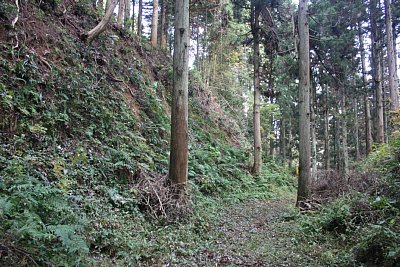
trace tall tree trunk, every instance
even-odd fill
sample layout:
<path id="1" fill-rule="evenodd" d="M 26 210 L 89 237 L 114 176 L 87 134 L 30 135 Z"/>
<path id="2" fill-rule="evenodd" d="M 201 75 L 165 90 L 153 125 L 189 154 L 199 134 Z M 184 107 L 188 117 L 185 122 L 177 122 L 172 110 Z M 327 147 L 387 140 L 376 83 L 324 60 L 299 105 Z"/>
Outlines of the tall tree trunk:
<path id="1" fill-rule="evenodd" d="M 388 103 L 391 101 L 387 99 L 391 97 L 387 95 L 387 89 L 384 83 L 384 79 L 386 78 L 383 78 L 383 92 L 382 96 L 383 110 L 384 131 L 384 143 L 387 143 L 388 141 L 388 125 L 389 115 L 389 111 L 388 107 L 389 107 Z M 385 77 L 384 68 L 383 64 L 381 67 L 382 72 L 381 77 Z M 381 59 L 382 65 L 384 61 L 384 58 Z"/>
<path id="2" fill-rule="evenodd" d="M 393 41 L 392 24 L 392 20 L 391 7 L 390 0 L 384 0 L 385 9 L 386 27 L 386 33 L 387 53 L 389 72 L 389 87 L 391 102 L 390 109 L 395 112 L 399 107 L 398 85 L 395 61 L 394 46 Z"/>
<path id="3" fill-rule="evenodd" d="M 359 36 L 359 41 L 361 58 L 362 72 L 364 92 L 364 105 L 365 127 L 365 148 L 366 156 L 367 156 L 371 153 L 372 149 L 372 142 L 373 144 L 371 125 L 371 120 L 370 103 L 368 91 L 369 85 L 368 87 L 368 82 L 366 72 L 366 62 L 364 42 L 364 36 L 362 32 L 361 22 L 359 20 L 358 24 Z"/>
<path id="4" fill-rule="evenodd" d="M 334 160 L 335 168 L 338 172 L 341 168 L 341 162 L 340 143 L 340 121 L 338 117 L 339 115 L 338 109 L 336 106 L 336 113 L 334 117 L 335 134 L 334 135 L 334 151 L 335 149 Z"/>
<path id="5" fill-rule="evenodd" d="M 299 54 L 298 47 L 298 40 L 299 42 L 298 37 L 297 26 L 295 22 L 296 21 L 295 14 L 292 14 L 291 18 L 292 20 L 292 25 L 293 41 L 294 45 L 295 53 L 298 57 Z"/>
<path id="6" fill-rule="evenodd" d="M 136 0 L 132 0 L 132 9 L 131 24 L 131 30 L 133 34 L 135 31 L 135 12 Z"/>
<path id="7" fill-rule="evenodd" d="M 311 174 L 310 169 L 310 160 L 311 156 L 310 141 L 310 68 L 309 45 L 309 25 L 307 16 L 308 16 L 308 0 L 300 0 L 299 3 L 298 27 L 299 31 L 299 75 L 300 79 L 299 84 L 299 111 L 300 115 L 299 122 L 299 177 L 298 181 L 297 204 L 298 205 L 300 201 L 304 201 L 310 197 L 310 178 Z"/>
<path id="8" fill-rule="evenodd" d="M 158 24 L 158 10 L 159 4 L 158 6 L 159 1 L 157 0 L 153 0 L 153 12 L 152 16 L 151 33 L 151 44 L 154 46 L 158 45 L 157 44 L 157 40 L 158 34 L 157 36 Z"/>
<path id="9" fill-rule="evenodd" d="M 286 144 L 286 121 L 283 119 L 281 119 L 280 124 L 280 154 L 285 165 L 286 159 L 286 153 L 287 149 Z"/>
<path id="10" fill-rule="evenodd" d="M 312 179 L 316 179 L 317 167 L 317 147 L 316 128 L 317 124 L 316 117 L 316 92 L 314 87 L 313 86 L 309 88 L 311 89 L 310 96 L 310 108 L 311 116 L 310 114 L 311 126 L 310 130 L 311 140 L 311 155 L 312 160 L 311 169 L 312 170 L 311 175 Z"/>
<path id="11" fill-rule="evenodd" d="M 119 2 L 119 6 L 117 20 L 117 24 L 120 28 L 121 27 L 123 26 L 125 9 L 125 0 L 120 0 Z"/>
<path id="12" fill-rule="evenodd" d="M 382 52 L 379 48 L 376 58 L 377 56 L 377 67 L 376 86 L 376 93 L 377 121 L 377 137 L 376 139 L 377 143 L 384 143 L 384 115 L 383 94 L 383 86 L 382 73 L 383 69 L 382 62 Z"/>
<path id="13" fill-rule="evenodd" d="M 346 93 L 344 88 L 341 88 L 341 103 L 342 115 L 341 119 L 342 135 L 342 163 L 342 170 L 343 174 L 347 174 L 348 170 L 349 158 L 348 152 L 347 123 L 347 116 L 346 97 Z"/>
<path id="14" fill-rule="evenodd" d="M 272 114 L 270 124 L 272 127 L 272 129 L 270 133 L 268 134 L 267 135 L 265 139 L 269 140 L 269 154 L 268 154 L 272 159 L 274 158 L 275 142 L 276 137 L 275 132 L 275 122 L 274 117 Z M 272 100 L 271 98 L 271 103 L 273 103 Z M 269 134 L 269 138 L 267 137 Z"/>
<path id="15" fill-rule="evenodd" d="M 325 170 L 329 170 L 330 168 L 330 155 L 329 136 L 329 118 L 328 99 L 328 87 L 325 85 L 323 85 L 323 88 L 327 88 L 325 90 L 324 109 L 324 162 Z"/>
<path id="16" fill-rule="evenodd" d="M 98 25 L 97 25 L 91 30 L 83 35 L 83 39 L 87 39 L 86 40 L 89 44 L 100 34 L 105 30 L 111 19 L 115 8 L 118 3 L 118 0 L 109 0 L 109 4 L 105 15 Z"/>
<path id="17" fill-rule="evenodd" d="M 143 0 L 139 0 L 138 7 L 138 12 L 137 29 L 137 34 L 139 38 L 142 36 L 142 21 L 143 5 Z"/>
<path id="18" fill-rule="evenodd" d="M 160 39 L 160 46 L 162 49 L 166 49 L 167 45 L 166 37 L 167 29 L 166 19 L 167 13 L 168 1 L 166 0 L 162 0 L 161 15 L 161 20 Z"/>
<path id="19" fill-rule="evenodd" d="M 196 51 L 195 60 L 196 64 L 200 70 L 200 32 L 199 25 L 197 25 L 196 28 Z"/>
<path id="20" fill-rule="evenodd" d="M 175 26 L 173 64 L 174 75 L 171 120 L 171 148 L 170 155 L 169 178 L 170 182 L 175 188 L 177 193 L 176 198 L 181 199 L 184 195 L 187 181 L 188 169 L 188 66 L 190 41 L 189 36 L 189 0 L 175 0 Z"/>
<path id="21" fill-rule="evenodd" d="M 396 25 L 394 22 L 392 25 L 393 40 L 394 60 L 394 64 L 396 69 L 396 73 L 397 73 L 398 66 L 397 63 L 397 59 L 398 55 L 397 50 L 396 43 L 398 36 L 398 34 L 396 32 Z M 397 84 L 399 84 L 399 77 L 396 75 L 395 78 L 397 78 Z M 400 99 L 399 100 L 400 102 Z"/>
<path id="22" fill-rule="evenodd" d="M 252 21 L 253 47 L 254 81 L 254 95 L 253 116 L 254 138 L 254 157 L 253 174 L 256 176 L 260 175 L 262 163 L 261 135 L 260 115 L 261 97 L 260 74 L 260 41 L 259 32 L 260 28 L 259 23 L 260 8 L 255 4 L 256 0 L 252 0 Z"/>
<path id="23" fill-rule="evenodd" d="M 126 29 L 130 29 L 130 22 L 131 24 L 130 20 L 131 16 L 130 18 L 130 10 L 131 6 L 130 2 L 132 1 L 128 0 L 124 0 L 125 2 L 125 13 L 124 26 Z"/>
<path id="24" fill-rule="evenodd" d="M 378 0 L 370 0 L 370 6 L 371 30 L 372 54 L 372 71 L 374 82 L 374 87 L 376 98 L 376 143 L 384 143 L 384 118 L 383 114 L 382 91 L 382 74 L 381 65 L 382 67 L 381 58 L 381 48 L 378 29 L 377 25 L 379 16 L 377 6 Z"/>
<path id="25" fill-rule="evenodd" d="M 358 100 L 356 97 L 353 101 L 354 119 L 354 131 L 355 149 L 355 160 L 358 161 L 361 159 L 360 149 L 359 138 L 359 131 L 358 112 Z"/>
<path id="26" fill-rule="evenodd" d="M 270 138 L 269 143 L 269 156 L 271 156 L 271 158 L 274 158 L 274 154 L 275 146 L 274 141 L 275 137 L 271 137 L 273 138 Z M 274 132 L 270 133 L 274 135 Z"/>

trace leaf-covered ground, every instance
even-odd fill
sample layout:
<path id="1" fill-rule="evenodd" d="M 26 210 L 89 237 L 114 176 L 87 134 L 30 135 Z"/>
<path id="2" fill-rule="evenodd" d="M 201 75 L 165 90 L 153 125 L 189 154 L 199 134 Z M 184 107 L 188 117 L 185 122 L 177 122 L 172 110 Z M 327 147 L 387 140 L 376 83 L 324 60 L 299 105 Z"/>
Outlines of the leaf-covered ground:
<path id="1" fill-rule="evenodd" d="M 253 200 L 237 204 L 229 205 L 222 209 L 214 223 L 212 223 L 210 232 L 205 247 L 190 256 L 181 257 L 176 265 L 185 266 L 311 266 L 316 266 L 312 259 L 308 258 L 299 244 L 295 236 L 295 231 L 296 227 L 295 222 L 292 218 L 294 202 L 294 198 L 281 198 L 270 200 Z M 164 266 L 175 266 L 175 264 L 167 264 Z"/>

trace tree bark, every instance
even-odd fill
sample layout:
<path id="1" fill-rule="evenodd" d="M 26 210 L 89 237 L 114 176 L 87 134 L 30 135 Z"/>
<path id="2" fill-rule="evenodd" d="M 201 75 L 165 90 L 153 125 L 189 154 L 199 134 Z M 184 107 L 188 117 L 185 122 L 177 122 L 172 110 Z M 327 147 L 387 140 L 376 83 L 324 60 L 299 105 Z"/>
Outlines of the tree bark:
<path id="1" fill-rule="evenodd" d="M 382 73 L 382 51 L 379 49 L 376 57 L 377 61 L 377 73 L 375 82 L 376 84 L 376 99 L 377 105 L 376 103 L 377 109 L 377 143 L 384 143 L 384 113 L 383 98 L 383 94 Z"/>
<path id="2" fill-rule="evenodd" d="M 199 68 L 200 70 L 200 34 L 199 25 L 197 25 L 196 29 L 195 33 L 196 31 L 196 50 L 195 61 L 197 65 Z"/>
<path id="3" fill-rule="evenodd" d="M 125 11 L 125 0 L 120 0 L 119 3 L 118 13 L 117 20 L 117 24 L 120 28 L 121 27 L 123 26 Z"/>
<path id="4" fill-rule="evenodd" d="M 384 143 L 384 118 L 383 114 L 382 91 L 382 73 L 381 66 L 382 68 L 381 57 L 381 47 L 379 37 L 379 32 L 377 26 L 379 14 L 378 15 L 377 0 L 370 0 L 370 13 L 371 31 L 372 53 L 372 65 L 371 63 L 373 77 L 374 81 L 374 87 L 376 98 L 376 143 Z"/>
<path id="5" fill-rule="evenodd" d="M 347 122 L 347 116 L 346 97 L 346 93 L 344 88 L 341 88 L 341 104 L 342 114 L 341 118 L 342 136 L 342 164 L 342 173 L 347 175 L 348 171 L 349 157 L 348 151 Z"/>
<path id="6" fill-rule="evenodd" d="M 336 106 L 336 113 L 334 117 L 335 126 L 334 143 L 334 161 L 335 169 L 338 171 L 340 171 L 341 167 L 340 146 L 340 121 L 338 117 L 339 111 L 338 113 L 338 109 Z"/>
<path id="7" fill-rule="evenodd" d="M 135 12 L 136 0 L 132 0 L 132 8 L 131 23 L 131 30 L 133 34 L 135 31 Z"/>
<path id="8" fill-rule="evenodd" d="M 364 113 L 365 119 L 364 117 L 365 123 L 365 148 L 366 156 L 367 156 L 371 153 L 372 149 L 372 142 L 373 144 L 371 125 L 371 120 L 370 103 L 368 91 L 369 85 L 368 87 L 368 82 L 366 72 L 366 62 L 364 42 L 364 36 L 362 32 L 361 22 L 359 20 L 358 24 L 359 36 L 359 41 L 361 58 L 362 72 L 364 92 Z"/>
<path id="9" fill-rule="evenodd" d="M 286 142 L 286 121 L 283 119 L 281 119 L 280 124 L 280 154 L 284 163 L 286 162 L 286 153 L 287 149 Z"/>
<path id="10" fill-rule="evenodd" d="M 358 100 L 356 97 L 353 101 L 354 119 L 354 129 L 355 155 L 355 160 L 358 161 L 361 159 L 360 147 L 359 140 L 359 131 L 358 112 Z"/>
<path id="11" fill-rule="evenodd" d="M 257 176 L 261 174 L 262 160 L 261 137 L 260 115 L 261 97 L 260 74 L 260 41 L 259 32 L 260 28 L 259 23 L 260 8 L 256 4 L 254 0 L 252 2 L 252 22 L 253 45 L 253 49 L 254 81 L 254 95 L 253 116 L 254 138 L 254 156 L 253 175 Z"/>
<path id="12" fill-rule="evenodd" d="M 325 90 L 324 110 L 324 162 L 325 170 L 329 170 L 330 168 L 330 155 L 329 136 L 329 118 L 328 99 L 328 89 L 326 85 L 323 85 L 323 88 L 327 88 Z"/>
<path id="13" fill-rule="evenodd" d="M 84 33 L 83 37 L 89 44 L 100 34 L 104 31 L 105 31 L 106 27 L 109 23 L 112 17 L 115 8 L 118 3 L 118 0 L 109 0 L 109 4 L 107 8 L 105 16 L 103 18 L 98 25 L 91 30 L 85 34 Z"/>
<path id="14" fill-rule="evenodd" d="M 271 138 L 270 137 L 269 144 L 269 156 L 272 158 L 274 158 L 275 149 L 274 138 L 275 140 L 274 131 L 273 131 L 270 133 L 274 136 Z"/>
<path id="15" fill-rule="evenodd" d="M 312 92 L 310 92 L 310 107 L 311 117 L 310 115 L 311 125 L 310 131 L 311 139 L 311 150 L 312 166 L 311 170 L 312 170 L 311 174 L 311 178 L 314 179 L 316 178 L 317 168 L 317 147 L 316 128 L 317 124 L 316 117 L 316 92 L 314 88 L 315 87 L 310 87 L 310 88 Z"/>
<path id="16" fill-rule="evenodd" d="M 143 0 L 139 0 L 138 10 L 138 14 L 137 29 L 137 34 L 140 38 L 142 35 L 142 20 L 143 4 Z"/>
<path id="17" fill-rule="evenodd" d="M 309 39 L 308 8 L 308 0 L 300 0 L 299 3 L 298 27 L 299 31 L 299 75 L 300 79 L 299 84 L 299 112 L 300 114 L 299 123 L 299 177 L 298 181 L 297 206 L 300 201 L 304 201 L 310 197 L 310 177 L 311 179 L 310 164 L 311 153 L 310 144 L 310 70 Z"/>
<path id="18" fill-rule="evenodd" d="M 131 24 L 130 19 L 131 19 L 130 14 L 130 6 L 131 8 L 130 3 L 132 1 L 128 0 L 125 0 L 125 6 L 124 4 L 125 10 L 124 26 L 126 29 L 130 29 L 130 22 Z"/>
<path id="19" fill-rule="evenodd" d="M 396 111 L 399 107 L 398 84 L 397 79 L 397 75 L 395 61 L 394 46 L 393 41 L 392 24 L 392 20 L 391 7 L 390 0 L 384 0 L 386 25 L 386 33 L 387 53 L 389 72 L 389 88 L 391 101 L 390 102 L 390 107 L 392 111 Z"/>
<path id="20" fill-rule="evenodd" d="M 157 44 L 157 36 L 158 24 L 158 13 L 159 1 L 157 0 L 153 0 L 153 12 L 152 16 L 151 33 L 151 44 L 154 46 L 158 45 Z"/>
<path id="21" fill-rule="evenodd" d="M 267 137 L 264 139 L 269 139 L 269 155 L 272 159 L 274 158 L 275 148 L 275 141 L 276 137 L 275 130 L 275 122 L 273 114 L 271 117 L 271 121 L 270 125 L 272 126 L 271 132 L 269 134 L 269 138 Z M 273 103 L 272 100 L 271 98 L 271 103 Z M 267 135 L 268 137 L 268 134 Z"/>
<path id="22" fill-rule="evenodd" d="M 181 199 L 184 195 L 187 182 L 188 168 L 188 67 L 190 39 L 189 38 L 189 0 L 175 0 L 175 23 L 173 65 L 174 74 L 171 119 L 171 149 L 170 156 L 169 179 L 172 185 L 176 190 L 176 198 Z"/>
<path id="23" fill-rule="evenodd" d="M 167 0 L 162 0 L 161 14 L 161 18 L 160 41 L 160 46 L 162 49 L 166 49 L 167 47 L 166 35 L 167 31 L 167 27 L 166 20 L 168 3 Z"/>

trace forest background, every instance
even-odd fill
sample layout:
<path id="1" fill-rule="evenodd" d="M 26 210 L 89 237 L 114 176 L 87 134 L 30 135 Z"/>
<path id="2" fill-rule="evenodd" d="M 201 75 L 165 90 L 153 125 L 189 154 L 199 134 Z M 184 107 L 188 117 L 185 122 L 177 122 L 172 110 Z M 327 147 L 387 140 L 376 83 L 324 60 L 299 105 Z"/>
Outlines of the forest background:
<path id="1" fill-rule="evenodd" d="M 291 222 L 282 230 L 292 233 L 290 247 L 296 255 L 313 255 L 309 257 L 293 256 L 290 263 L 296 265 L 361 264 L 395 266 L 400 258 L 399 179 L 400 149 L 398 93 L 398 44 L 400 29 L 400 3 L 396 0 L 345 1 L 317 0 L 306 2 L 308 12 L 310 76 L 308 99 L 310 137 L 306 146 L 310 153 L 307 193 L 295 203 L 294 195 L 296 191 L 299 160 L 305 155 L 299 152 L 301 123 L 299 93 L 299 29 L 297 5 L 289 1 L 199 0 L 190 2 L 190 48 L 188 140 L 188 190 L 179 202 L 172 196 L 168 181 L 173 81 L 172 59 L 175 12 L 172 1 L 105 1 L 73 0 L 5 1 L 0 2 L 0 139 L 0 264 L 7 266 L 84 266 L 184 264 L 189 265 L 208 257 L 209 249 L 217 249 L 213 238 L 220 214 L 248 201 L 278 199 L 286 201 L 278 220 Z M 273 264 L 285 261 L 282 253 L 273 258 L 266 253 L 248 263 Z M 223 255 L 212 254 L 211 261 L 222 265 L 239 264 Z M 89 31 L 107 18 L 107 9 L 112 11 L 104 29 L 95 36 Z"/>

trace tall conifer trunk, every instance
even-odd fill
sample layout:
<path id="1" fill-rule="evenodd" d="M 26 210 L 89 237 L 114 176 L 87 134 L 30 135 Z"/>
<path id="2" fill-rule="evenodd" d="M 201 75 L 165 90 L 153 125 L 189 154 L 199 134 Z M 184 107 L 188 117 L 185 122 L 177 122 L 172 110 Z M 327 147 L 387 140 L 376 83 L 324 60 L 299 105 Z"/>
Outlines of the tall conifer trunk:
<path id="1" fill-rule="evenodd" d="M 159 4 L 158 6 L 159 1 L 157 0 L 153 0 L 153 11 L 151 29 L 151 43 L 154 47 L 155 46 L 157 45 L 157 41 L 158 33 L 157 35 L 158 27 L 158 10 Z"/>
<path id="2" fill-rule="evenodd" d="M 370 103 L 368 89 L 368 82 L 366 72 L 366 62 L 364 43 L 364 36 L 362 32 L 361 22 L 360 21 L 358 22 L 359 40 L 361 60 L 362 72 L 364 92 L 364 110 L 365 132 L 365 152 L 367 157 L 371 152 L 372 150 L 372 142 L 373 144 L 371 125 L 371 118 Z"/>
<path id="3" fill-rule="evenodd" d="M 254 157 L 253 174 L 257 176 L 261 173 L 262 160 L 261 137 L 260 113 L 261 99 L 260 73 L 260 41 L 259 32 L 260 28 L 259 24 L 260 8 L 256 3 L 257 1 L 253 0 L 251 13 L 252 15 L 251 22 L 253 38 L 253 53 L 254 75 L 254 95 L 253 116 L 254 138 Z"/>
<path id="4" fill-rule="evenodd" d="M 298 183 L 297 206 L 301 200 L 302 201 L 310 197 L 310 177 L 311 179 L 310 164 L 311 153 L 310 144 L 310 69 L 309 44 L 308 6 L 308 0 L 299 0 L 299 12 L 298 24 L 299 34 L 299 75 L 300 79 L 299 84 L 299 111 L 300 115 L 299 122 L 299 175 Z"/>
<path id="5" fill-rule="evenodd" d="M 119 4 L 117 20 L 117 25 L 121 27 L 123 26 L 125 11 L 125 0 L 119 0 Z"/>
<path id="6" fill-rule="evenodd" d="M 122 0 L 125 1 L 125 6 L 124 4 L 125 9 L 124 26 L 125 27 L 128 29 L 130 28 L 130 9 L 131 7 L 130 2 L 132 1 L 128 0 Z"/>
<path id="7" fill-rule="evenodd" d="M 355 160 L 358 161 L 361 159 L 360 149 L 359 138 L 359 131 L 358 112 L 358 106 L 357 101 L 358 103 L 358 98 L 355 98 L 353 101 L 354 119 L 354 133 L 355 151 Z"/>
<path id="8" fill-rule="evenodd" d="M 328 98 L 328 87 L 325 85 L 323 85 L 323 88 L 325 88 L 324 110 L 324 162 L 325 170 L 329 170 L 330 168 L 330 155 L 329 136 L 329 117 Z"/>
<path id="9" fill-rule="evenodd" d="M 383 72 L 382 59 L 382 52 L 381 48 L 379 48 L 376 54 L 377 65 L 376 73 L 377 71 L 375 83 L 376 83 L 376 96 L 377 128 L 377 134 L 376 141 L 379 143 L 384 143 L 384 134 L 385 136 L 384 128 L 385 130 L 384 123 L 384 115 L 383 94 L 383 83 L 382 76 Z"/>
<path id="10" fill-rule="evenodd" d="M 287 149 L 286 142 L 286 121 L 283 119 L 281 119 L 280 124 L 280 154 L 283 160 L 283 162 L 286 162 Z"/>
<path id="11" fill-rule="evenodd" d="M 131 30 L 133 34 L 135 31 L 135 12 L 136 0 L 132 0 L 132 8 L 131 23 Z"/>
<path id="12" fill-rule="evenodd" d="M 340 169 L 341 160 L 340 153 L 340 121 L 338 117 L 339 112 L 338 111 L 338 107 L 336 107 L 334 118 L 334 162 L 335 168 L 338 172 Z"/>
<path id="13" fill-rule="evenodd" d="M 341 88 L 341 108 L 342 114 L 341 118 L 342 136 L 342 167 L 341 169 L 343 174 L 347 174 L 348 170 L 349 158 L 348 150 L 347 123 L 347 117 L 346 96 L 346 92 L 344 88 Z"/>
<path id="14" fill-rule="evenodd" d="M 171 148 L 170 153 L 169 180 L 176 191 L 176 197 L 179 199 L 184 196 L 187 180 L 188 172 L 188 67 L 190 39 L 189 38 L 189 0 L 175 0 L 175 23 L 173 65 L 174 74 L 173 77 L 173 91 L 171 117 Z"/>
<path id="15" fill-rule="evenodd" d="M 311 151 L 312 165 L 311 171 L 312 169 L 311 175 L 312 179 L 316 179 L 317 167 L 317 141 L 316 132 L 317 128 L 316 113 L 316 93 L 315 88 L 314 86 L 310 86 L 311 91 L 310 94 L 310 108 L 311 116 L 310 114 L 311 126 L 310 130 L 311 140 Z"/>
<path id="16" fill-rule="evenodd" d="M 376 143 L 384 143 L 384 123 L 382 95 L 382 73 L 381 66 L 382 68 L 381 57 L 381 48 L 378 29 L 377 25 L 379 16 L 377 4 L 378 4 L 378 0 L 370 0 L 370 15 L 371 27 L 372 57 L 372 74 L 374 81 L 374 87 L 376 99 Z"/>
<path id="17" fill-rule="evenodd" d="M 143 0 L 139 0 L 138 7 L 138 12 L 137 29 L 137 34 L 140 38 L 142 35 L 142 19 L 143 13 L 142 15 L 143 11 Z"/>
<path id="18" fill-rule="evenodd" d="M 292 145 L 293 141 L 292 134 L 292 119 L 290 116 L 288 124 L 288 148 L 287 152 L 288 158 L 288 168 L 291 169 L 292 167 L 293 156 L 292 153 Z"/>
<path id="19" fill-rule="evenodd" d="M 397 78 L 396 68 L 393 39 L 392 26 L 392 20 L 391 7 L 390 0 L 384 0 L 385 11 L 386 27 L 386 33 L 387 55 L 389 71 L 389 89 L 391 101 L 390 102 L 390 109 L 395 112 L 399 107 L 398 85 Z"/>
<path id="20" fill-rule="evenodd" d="M 160 37 L 160 47 L 164 49 L 168 48 L 167 47 L 167 42 L 166 38 L 167 32 L 167 25 L 166 21 L 168 2 L 167 0 L 162 0 L 161 14 L 161 18 Z"/>

